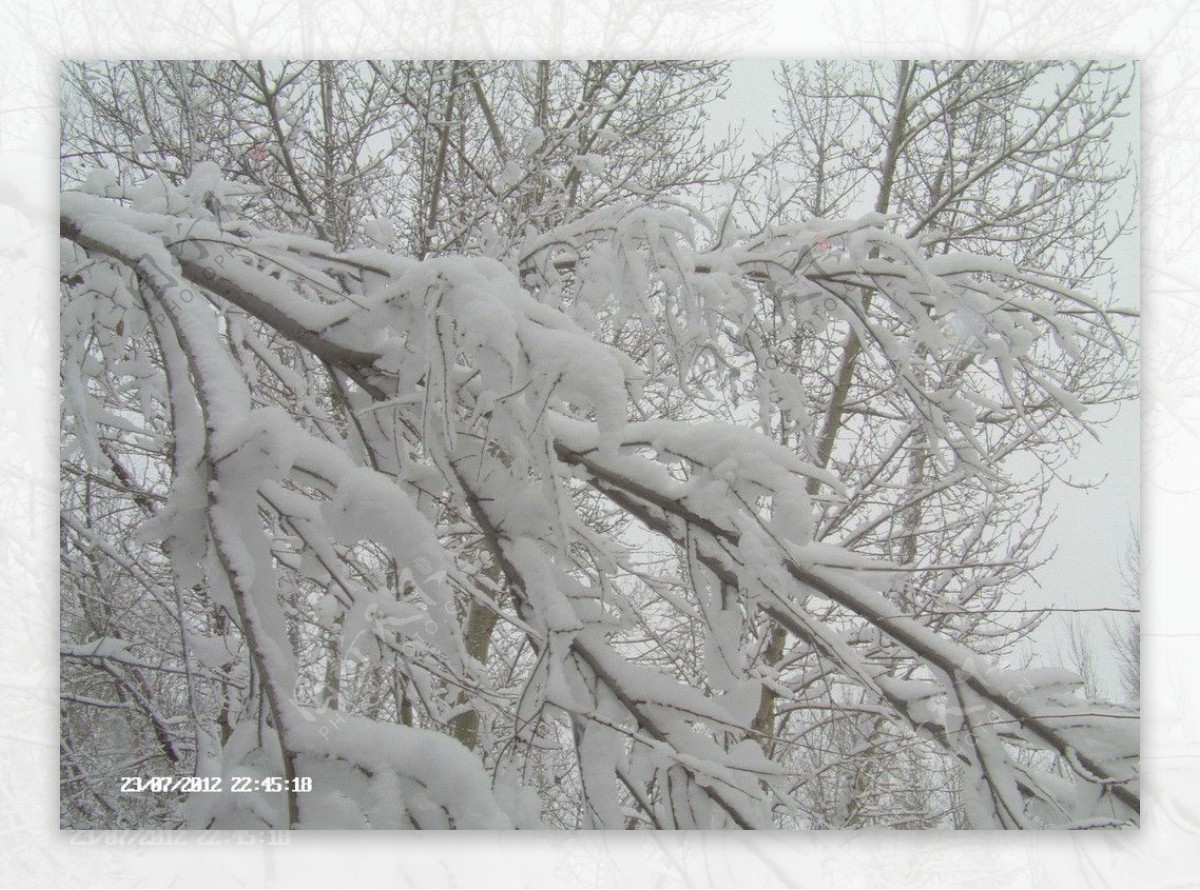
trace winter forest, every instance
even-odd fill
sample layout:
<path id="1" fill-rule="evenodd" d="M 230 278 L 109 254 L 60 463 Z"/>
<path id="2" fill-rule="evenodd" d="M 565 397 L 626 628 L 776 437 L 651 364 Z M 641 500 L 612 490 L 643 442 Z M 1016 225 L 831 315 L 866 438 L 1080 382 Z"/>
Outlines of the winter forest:
<path id="1" fill-rule="evenodd" d="M 1136 230 L 1136 160 L 1112 132 L 1137 106 L 1135 67 L 1112 62 L 791 62 L 775 65 L 770 129 L 757 135 L 713 116 L 734 75 L 727 62 L 464 61 L 64 62 L 61 74 L 61 825 L 66 828 L 972 829 L 1123 828 L 1139 825 L 1138 631 L 1133 611 L 1079 645 L 1074 661 L 1030 642 L 1050 615 L 1027 599 L 1055 542 L 1055 499 L 1083 443 L 1138 394 L 1138 298 L 1117 288 L 1113 245 Z M 1097 659 L 1119 666 L 1123 689 L 1101 690 L 1086 674 Z"/>

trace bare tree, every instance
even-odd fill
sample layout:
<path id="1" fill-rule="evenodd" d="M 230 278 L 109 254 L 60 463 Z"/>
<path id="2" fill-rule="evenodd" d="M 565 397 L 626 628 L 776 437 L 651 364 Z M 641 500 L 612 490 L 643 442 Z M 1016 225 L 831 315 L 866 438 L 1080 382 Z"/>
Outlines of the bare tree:
<path id="1" fill-rule="evenodd" d="M 1034 628 L 1041 616 L 1012 599 L 1021 581 L 1037 568 L 1040 542 L 1051 517 L 1044 495 L 1099 408 L 1131 396 L 1134 343 L 1124 328 L 1116 357 L 1109 342 L 1027 351 L 989 348 L 987 340 L 1011 342 L 989 314 L 959 303 L 949 338 L 930 342 L 920 334 L 926 318 L 891 314 L 869 290 L 856 303 L 857 323 L 843 325 L 819 289 L 809 296 L 807 318 L 788 324 L 789 294 L 768 293 L 759 350 L 746 390 L 752 393 L 760 377 L 785 367 L 797 381 L 788 400 L 760 407 L 772 435 L 823 467 L 833 468 L 854 494 L 847 504 L 818 504 L 817 537 L 891 560 L 905 572 L 893 591 L 897 604 L 984 651 L 999 653 Z M 762 166 L 760 189 L 748 193 L 746 213 L 757 226 L 779 226 L 868 208 L 891 217 L 923 256 L 935 260 L 961 249 L 996 258 L 998 268 L 1046 269 L 1071 288 L 1111 287 L 1109 248 L 1132 224 L 1133 206 L 1114 207 L 1118 184 L 1128 181 L 1130 163 L 1115 152 L 1109 133 L 1131 95 L 1130 69 L 1093 63 L 947 62 L 855 63 L 829 62 L 782 66 L 782 135 Z M 806 676 L 805 643 L 774 627 L 762 652 L 767 665 L 787 664 L 798 683 Z M 921 401 L 950 404 L 979 424 L 978 438 L 922 421 Z M 1037 376 L 1073 393 L 1065 402 L 1013 385 L 1008 368 L 1013 358 L 1038 365 Z M 765 689 L 756 728 L 779 731 L 791 711 L 778 708 L 779 687 Z M 867 744 L 869 730 L 857 740 L 868 773 L 879 760 L 903 764 L 895 745 Z M 848 250 L 837 238 L 822 238 L 820 252 Z M 987 394 L 997 387 L 1009 397 L 1005 409 Z M 845 749 L 837 749 L 830 759 L 852 761 Z M 902 732 L 895 740 L 901 752 L 910 744 Z"/>
<path id="2" fill-rule="evenodd" d="M 181 782 L 178 813 L 135 813 L 96 776 L 126 774 L 110 753 L 72 746 L 68 824 L 147 820 L 198 827 L 393 826 L 738 827 L 947 823 L 960 799 L 972 826 L 1118 825 L 1137 820 L 1136 713 L 1083 702 L 1064 672 L 1002 670 L 994 661 L 1021 624 L 988 628 L 1003 585 L 1038 534 L 1013 530 L 1030 508 L 1012 503 L 1002 464 L 1083 424 L 1078 405 L 1120 396 L 1128 334 L 1103 306 L 1064 280 L 946 246 L 932 251 L 876 213 L 846 221 L 777 219 L 746 232 L 736 214 L 710 215 L 703 186 L 723 179 L 722 156 L 695 129 L 720 67 L 661 63 L 465 63 L 233 65 L 225 93 L 217 76 L 186 75 L 222 97 L 212 128 L 227 125 L 244 103 L 278 124 L 273 173 L 203 158 L 140 182 L 114 144 L 117 124 L 90 107 L 122 83 L 160 76 L 159 102 L 180 70 L 140 64 L 75 67 L 63 152 L 84 141 L 121 164 L 63 192 L 64 600 L 81 618 L 64 625 L 64 658 L 87 666 L 64 687 L 66 719 L 86 728 L 110 705 L 128 711 L 142 751 Z M 365 186 L 345 160 L 376 146 L 367 118 L 403 137 Z M 192 98 L 161 119 L 199 127 Z M 1092 797 L 1065 790 L 1061 773 L 1096 789 Z M 821 739 L 847 756 L 823 761 Z"/>
<path id="3" fill-rule="evenodd" d="M 1121 686 L 1127 700 L 1135 703 L 1140 701 L 1141 684 L 1140 631 L 1139 610 L 1141 599 L 1140 552 L 1140 533 L 1132 532 L 1121 563 L 1121 579 L 1126 592 L 1126 600 L 1135 611 L 1122 621 L 1110 623 L 1107 628 L 1109 638 L 1118 661 Z"/>

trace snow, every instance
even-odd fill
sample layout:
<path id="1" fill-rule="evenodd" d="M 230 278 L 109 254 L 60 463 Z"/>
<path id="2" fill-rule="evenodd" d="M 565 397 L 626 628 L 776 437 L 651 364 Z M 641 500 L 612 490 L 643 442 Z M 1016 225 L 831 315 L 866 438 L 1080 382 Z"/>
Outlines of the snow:
<path id="1" fill-rule="evenodd" d="M 339 715 L 336 723 L 292 718 L 288 728 L 288 740 L 302 756 L 297 764 L 322 773 L 320 787 L 314 774 L 317 807 L 332 798 L 338 802 L 339 822 L 329 822 L 319 810 L 306 814 L 307 800 L 301 800 L 301 823 L 319 827 L 357 827 L 352 823 L 360 819 L 365 828 L 417 827 L 427 829 L 493 829 L 513 827 L 512 817 L 502 811 L 491 791 L 489 778 L 470 751 L 454 740 L 437 732 L 396 725 L 387 725 L 359 717 Z M 367 795 L 358 789 L 364 786 L 371 792 Z"/>
<path id="2" fill-rule="evenodd" d="M 71 657 L 110 659 L 120 660 L 121 658 L 129 656 L 129 642 L 121 639 L 103 637 L 91 642 L 79 645 L 60 645 L 60 655 Z"/>
<path id="3" fill-rule="evenodd" d="M 551 231 L 532 233 L 508 261 L 482 256 L 391 257 L 397 226 L 389 219 L 365 219 L 361 234 L 377 246 L 340 255 L 313 238 L 261 232 L 213 212 L 238 202 L 215 163 L 201 162 L 181 188 L 157 177 L 122 192 L 116 176 L 100 170 L 61 201 L 62 216 L 95 260 L 64 250 L 64 270 L 87 279 L 64 305 L 64 427 L 70 447 L 107 472 L 100 428 L 144 449 L 165 441 L 160 432 L 96 395 L 94 382 L 116 373 L 141 388 L 141 405 L 170 403 L 176 447 L 165 500 L 134 541 L 164 541 L 177 583 L 236 621 L 236 635 L 186 634 L 197 665 L 219 672 L 243 658 L 269 698 L 269 718 L 241 720 L 222 750 L 200 759 L 212 776 L 278 776 L 285 763 L 313 780 L 314 791 L 299 796 L 300 827 L 536 827 L 538 802 L 504 757 L 488 761 L 434 727 L 475 711 L 488 744 L 499 737 L 534 748 L 569 734 L 587 820 L 594 827 L 624 827 L 629 807 L 624 782 L 658 790 L 639 813 L 673 827 L 770 826 L 787 767 L 766 757 L 751 729 L 764 685 L 784 694 L 803 688 L 784 666 L 765 666 L 747 640 L 762 640 L 767 620 L 790 630 L 792 654 L 827 663 L 825 681 L 852 685 L 866 713 L 907 721 L 966 761 L 977 824 L 1059 824 L 1045 805 L 1062 799 L 1061 780 L 1020 759 L 1026 749 L 1059 758 L 1074 773 L 1069 819 L 1082 821 L 1136 783 L 1137 720 L 1120 708 L 1083 703 L 1076 677 L 1060 671 L 1008 670 L 897 603 L 887 562 L 820 537 L 814 504 L 848 505 L 858 496 L 836 474 L 772 439 L 774 404 L 812 426 L 812 395 L 781 370 L 754 325 L 761 293 L 778 293 L 789 338 L 809 324 L 839 325 L 871 346 L 863 360 L 889 385 L 894 406 L 919 405 L 900 441 L 916 433 L 932 442 L 933 470 L 949 480 L 987 479 L 978 413 L 1009 410 L 1022 386 L 1083 420 L 1065 373 L 1037 370 L 1038 349 L 1076 348 L 1071 316 L 1054 314 L 1055 301 L 1010 294 L 998 280 L 1034 280 L 1010 264 L 980 258 L 926 257 L 877 217 L 779 227 L 749 239 L 727 235 L 716 248 L 697 249 L 696 215 L 683 206 L 605 206 Z M 307 707 L 326 657 L 350 673 L 400 668 L 404 695 L 416 695 L 425 728 Z M 282 827 L 288 823 L 283 796 L 196 795 L 188 804 L 189 825 Z M 466 602 L 496 608 L 509 678 L 468 656 L 460 615 Z M 663 368 L 687 380 L 684 420 L 654 417 Z M 754 373 L 751 406 L 734 404 L 721 421 L 709 388 Z M 975 393 L 935 373 L 968 357 L 999 375 Z M 64 648 L 64 656 L 124 660 L 130 644 L 111 637 Z M 627 551 L 652 537 L 669 555 L 638 580 Z M 155 381 L 149 354 L 129 351 L 144 336 L 157 344 L 168 385 Z M 851 284 L 818 302 L 807 275 Z M 690 631 L 680 652 L 655 648 L 682 620 Z M 628 321 L 652 332 L 644 349 L 621 343 Z M 877 323 L 860 290 L 871 285 L 874 311 L 896 317 L 892 328 Z M 522 151 L 542 151 L 548 134 L 534 127 Z M 906 678 L 889 673 L 900 651 L 916 673 Z M 574 169 L 594 175 L 602 159 L 577 156 Z M 873 514 L 843 533 L 852 542 L 875 521 Z M 814 255 L 814 238 L 838 239 L 838 248 Z M 720 349 L 737 347 L 746 367 L 730 365 Z M 1066 302 L 1089 307 L 1087 298 L 1051 287 Z M 953 467 L 936 463 L 938 449 L 953 451 Z M 81 345 L 95 331 L 99 353 Z"/>
<path id="4" fill-rule="evenodd" d="M 521 151 L 530 155 L 535 154 L 541 149 L 545 142 L 545 131 L 540 127 L 534 126 L 526 134 L 521 144 Z"/>

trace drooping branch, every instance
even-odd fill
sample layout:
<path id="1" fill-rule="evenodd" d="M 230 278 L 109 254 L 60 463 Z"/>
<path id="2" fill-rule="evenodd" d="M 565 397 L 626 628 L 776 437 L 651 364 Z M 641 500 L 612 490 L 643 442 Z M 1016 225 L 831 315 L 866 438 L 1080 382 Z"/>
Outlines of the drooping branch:
<path id="1" fill-rule="evenodd" d="M 745 734 L 746 728 L 693 696 L 658 702 L 638 692 L 639 679 L 662 675 L 625 666 L 616 649 L 580 615 L 565 592 L 571 581 L 561 563 L 568 512 L 540 531 L 511 531 L 510 499 L 534 478 L 561 489 L 564 475 L 583 481 L 619 509 L 684 552 L 692 553 L 750 613 L 756 610 L 806 643 L 918 730 L 935 736 L 953 755 L 978 767 L 991 787 L 1010 784 L 1026 797 L 1046 798 L 1036 782 L 1011 769 L 998 738 L 1052 750 L 1086 782 L 1101 785 L 1134 814 L 1139 808 L 1131 777 L 1115 774 L 1035 688 L 1023 699 L 1004 675 L 981 664 L 977 652 L 939 634 L 842 569 L 828 568 L 767 526 L 743 485 L 777 501 L 811 496 L 833 481 L 820 470 L 763 451 L 761 466 L 736 459 L 722 470 L 734 484 L 718 507 L 671 488 L 637 452 L 647 448 L 678 461 L 693 475 L 715 476 L 721 457 L 705 458 L 667 425 L 623 428 L 613 413 L 623 365 L 594 343 L 595 365 L 574 360 L 586 341 L 569 319 L 527 297 L 500 264 L 422 264 L 417 275 L 384 259 L 345 278 L 344 304 L 322 303 L 288 291 L 287 280 L 303 281 L 306 262 L 328 290 L 337 279 L 318 268 L 341 260 L 314 243 L 254 248 L 266 270 L 242 262 L 233 239 L 207 220 L 181 227 L 168 217 L 126 213 L 108 202 L 64 195 L 62 236 L 134 271 L 163 311 L 188 357 L 210 433 L 203 452 L 213 483 L 207 505 L 210 533 L 269 698 L 280 699 L 292 668 L 280 668 L 256 611 L 270 596 L 247 587 L 244 560 L 231 539 L 249 532 L 226 522 L 227 462 L 240 448 L 212 444 L 217 403 L 245 390 L 244 380 L 212 354 L 225 349 L 199 307 L 229 303 L 356 384 L 342 393 L 379 479 L 381 460 L 400 470 L 400 438 L 406 436 L 445 481 L 487 543 L 515 598 L 519 620 L 587 686 L 599 685 L 637 726 L 632 743 L 652 750 L 673 749 L 671 767 L 736 826 L 758 826 L 751 794 L 717 747 L 700 757 L 682 747 L 672 721 L 696 721 Z M 813 594 L 885 636 L 941 681 L 922 681 L 919 695 L 905 689 L 859 651 L 865 637 L 850 635 L 805 607 Z M 714 256 L 694 264 L 689 275 L 729 276 L 739 286 L 769 265 L 787 269 L 790 281 L 806 275 L 794 235 L 738 248 L 734 258 Z M 887 275 L 924 285 L 910 296 L 919 306 L 934 302 L 933 286 L 952 287 L 966 275 L 962 263 L 943 276 L 901 270 L 899 246 L 890 264 L 860 264 L 855 278 L 849 269 L 816 271 L 853 289 Z M 397 370 L 395 341 L 354 335 L 357 311 L 381 313 L 389 307 L 429 326 L 409 325 L 403 349 L 426 364 Z M 612 718 L 558 688 L 545 701 L 599 726 Z M 925 704 L 939 694 L 965 713 L 959 727 L 938 721 Z M 566 402 L 591 403 L 599 420 L 571 418 Z M 177 292 L 188 281 L 205 300 L 189 308 Z M 752 457 L 760 451 L 758 438 L 729 441 Z M 287 720 L 270 701 L 285 753 Z M 783 484 L 788 473 L 809 474 L 799 488 Z M 973 710 L 983 706 L 999 715 L 981 724 Z M 396 420 L 386 432 L 376 416 L 386 410 Z M 349 268 L 370 262 L 363 254 L 345 260 Z M 999 816 L 1007 824 L 1022 824 L 1020 817 Z M 327 497 L 339 488 L 326 479 Z M 345 590 L 351 583 L 329 572 Z M 369 276 L 372 296 L 361 293 Z M 527 404 L 516 398 L 531 389 Z"/>

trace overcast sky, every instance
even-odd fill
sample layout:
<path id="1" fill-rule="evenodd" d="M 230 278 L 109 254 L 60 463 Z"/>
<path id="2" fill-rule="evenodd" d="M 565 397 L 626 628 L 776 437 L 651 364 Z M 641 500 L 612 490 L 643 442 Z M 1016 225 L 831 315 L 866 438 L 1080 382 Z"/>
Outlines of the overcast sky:
<path id="1" fill-rule="evenodd" d="M 1043 551 L 1055 554 L 1036 576 L 1040 587 L 1031 585 L 1027 593 L 1029 606 L 1071 608 L 1128 607 L 1119 571 L 1133 529 L 1140 529 L 1140 404 L 1136 401 L 1123 405 L 1112 420 L 1099 429 L 1100 441 L 1084 436 L 1078 457 L 1064 471 L 1073 484 L 1096 483 L 1085 491 L 1055 481 L 1048 501 L 1059 513 L 1046 534 Z M 776 60 L 744 60 L 732 63 L 732 82 L 726 97 L 711 107 L 713 134 L 723 134 L 727 126 L 744 124 L 747 150 L 756 150 L 776 125 L 772 113 L 781 101 L 781 92 L 773 80 Z M 1058 614 L 1041 626 L 1028 643 L 1052 663 L 1066 650 L 1066 621 L 1079 621 L 1101 655 L 1111 647 L 1105 628 L 1120 616 L 1106 613 Z M 1115 246 L 1113 257 L 1117 266 L 1115 304 L 1140 308 L 1139 236 L 1136 231 L 1123 237 Z M 1140 144 L 1136 98 L 1128 116 L 1118 121 L 1112 134 L 1119 150 L 1131 149 L 1137 161 Z M 1096 658 L 1104 693 L 1118 695 L 1118 669 L 1113 659 Z M 1088 416 L 1098 421 L 1114 415 L 1109 411 Z M 1127 199 L 1136 188 L 1131 180 L 1122 196 Z"/>

